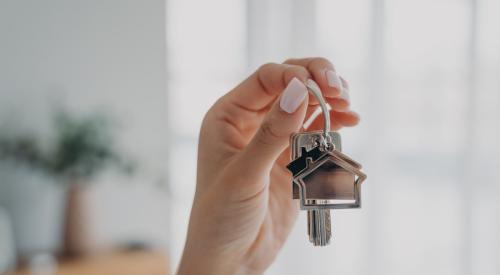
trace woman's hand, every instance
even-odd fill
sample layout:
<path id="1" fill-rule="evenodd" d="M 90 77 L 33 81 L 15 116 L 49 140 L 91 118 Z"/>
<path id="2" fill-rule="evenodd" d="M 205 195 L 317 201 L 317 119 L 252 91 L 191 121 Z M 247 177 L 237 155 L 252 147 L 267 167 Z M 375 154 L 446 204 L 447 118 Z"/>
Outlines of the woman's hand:
<path id="1" fill-rule="evenodd" d="M 332 129 L 358 124 L 358 114 L 350 111 L 347 82 L 340 78 L 329 61 L 323 58 L 290 59 L 283 64 L 265 64 L 238 86 L 217 101 L 205 116 L 201 130 L 198 152 L 197 185 L 185 248 L 178 274 L 260 274 L 272 263 L 292 228 L 298 212 L 298 203 L 292 200 L 292 180 L 286 166 L 290 159 L 288 149 L 290 135 L 300 130 L 305 118 L 312 114 L 319 102 L 309 95 L 303 83 L 310 78 L 317 82 L 331 106 Z M 310 129 L 321 129 L 322 121 L 321 116 L 311 124 Z"/>

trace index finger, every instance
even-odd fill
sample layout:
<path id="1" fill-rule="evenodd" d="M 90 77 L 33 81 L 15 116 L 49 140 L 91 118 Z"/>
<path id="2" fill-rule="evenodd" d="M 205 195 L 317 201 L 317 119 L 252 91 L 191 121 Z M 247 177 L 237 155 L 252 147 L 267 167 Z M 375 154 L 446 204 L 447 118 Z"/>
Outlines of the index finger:
<path id="1" fill-rule="evenodd" d="M 269 107 L 292 79 L 296 78 L 303 82 L 310 78 L 311 76 L 307 69 L 301 66 L 286 64 L 269 63 L 262 66 L 244 81 L 227 94 L 227 99 L 233 104 L 245 110 L 249 111 L 258 112 Z"/>

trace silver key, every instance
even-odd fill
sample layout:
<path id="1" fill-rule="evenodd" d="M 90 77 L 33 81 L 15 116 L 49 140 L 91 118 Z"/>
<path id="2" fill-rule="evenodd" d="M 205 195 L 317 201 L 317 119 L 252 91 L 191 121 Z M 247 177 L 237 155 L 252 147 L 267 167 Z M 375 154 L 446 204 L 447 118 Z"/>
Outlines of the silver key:
<path id="1" fill-rule="evenodd" d="M 331 215 L 329 209 L 320 209 L 316 210 L 307 210 L 308 230 L 309 240 L 316 246 L 325 246 L 330 243 L 331 235 Z M 292 146 L 291 147 L 292 159 L 294 160 L 302 156 L 302 148 L 308 151 L 319 145 L 319 140 L 320 142 L 322 132 L 319 131 L 315 132 L 305 132 L 296 134 L 292 137 L 291 142 Z M 340 150 L 341 147 L 340 136 L 337 132 L 330 132 L 330 134 L 333 138 L 333 141 L 336 147 Z M 299 199 L 299 186 L 293 183 L 293 199 Z M 310 203 L 326 203 L 326 200 L 317 201 L 315 200 Z"/>
<path id="2" fill-rule="evenodd" d="M 340 134 L 330 131 L 330 115 L 328 107 L 317 84 L 309 79 L 306 84 L 309 91 L 318 99 L 323 113 L 324 131 L 296 133 L 292 135 L 290 142 L 292 161 L 286 166 L 293 173 L 293 199 L 300 199 L 300 206 L 302 210 L 307 210 L 309 239 L 316 246 L 324 246 L 330 243 L 331 235 L 331 222 L 330 209 L 341 208 L 356 208 L 361 207 L 360 186 L 367 176 L 361 170 L 361 165 L 342 153 L 341 149 Z"/>
<path id="3" fill-rule="evenodd" d="M 310 242 L 317 246 L 325 246 L 330 243 L 331 235 L 331 219 L 330 210 L 320 209 L 322 210 L 311 210 L 307 211 L 308 227 L 308 233 Z"/>

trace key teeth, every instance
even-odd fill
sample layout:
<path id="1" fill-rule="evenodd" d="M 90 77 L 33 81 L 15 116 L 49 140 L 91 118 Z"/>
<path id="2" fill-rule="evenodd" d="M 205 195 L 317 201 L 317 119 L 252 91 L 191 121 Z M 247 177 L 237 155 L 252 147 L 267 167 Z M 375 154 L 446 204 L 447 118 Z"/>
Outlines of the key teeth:
<path id="1" fill-rule="evenodd" d="M 330 244 L 331 235 L 327 233 L 323 238 L 320 236 L 319 236 L 316 238 L 311 240 L 310 238 L 311 244 L 312 242 L 314 246 L 326 246 Z"/>
<path id="2" fill-rule="evenodd" d="M 322 242 L 318 240 L 317 242 L 312 242 L 314 246 L 319 247 L 321 247 L 329 245 L 330 243 L 329 241 L 323 242 Z"/>
<path id="3" fill-rule="evenodd" d="M 309 239 L 311 243 L 315 246 L 325 246 L 330 243 L 331 235 L 331 219 L 329 210 L 312 210 L 308 212 L 308 229 Z"/>
<path id="4" fill-rule="evenodd" d="M 327 235 L 326 238 L 327 239 L 324 239 L 320 237 L 316 238 L 317 239 L 310 240 L 313 245 L 316 246 L 326 246 L 330 244 L 330 239 Z"/>

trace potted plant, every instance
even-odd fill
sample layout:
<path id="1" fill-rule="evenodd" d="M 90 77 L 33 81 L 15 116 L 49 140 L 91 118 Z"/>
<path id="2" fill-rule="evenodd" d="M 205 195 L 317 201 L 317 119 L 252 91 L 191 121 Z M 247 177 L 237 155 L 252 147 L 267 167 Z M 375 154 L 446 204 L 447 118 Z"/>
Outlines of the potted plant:
<path id="1" fill-rule="evenodd" d="M 132 162 L 121 155 L 116 145 L 113 123 L 108 117 L 101 113 L 96 113 L 83 117 L 79 117 L 70 114 L 64 110 L 60 110 L 55 113 L 53 120 L 54 136 L 51 143 L 50 150 L 42 150 L 39 142 L 32 136 L 0 137 L 0 159 L 15 161 L 46 172 L 58 181 L 66 186 L 66 214 L 65 212 L 63 251 L 65 255 L 82 254 L 90 252 L 94 249 L 91 234 L 86 218 L 85 208 L 82 204 L 84 199 L 86 186 L 92 183 L 99 173 L 108 168 L 114 168 L 121 172 L 128 174 L 132 172 L 133 168 Z"/>

